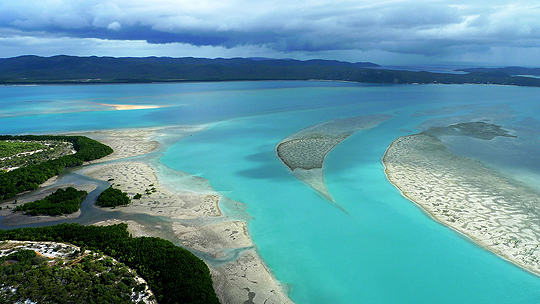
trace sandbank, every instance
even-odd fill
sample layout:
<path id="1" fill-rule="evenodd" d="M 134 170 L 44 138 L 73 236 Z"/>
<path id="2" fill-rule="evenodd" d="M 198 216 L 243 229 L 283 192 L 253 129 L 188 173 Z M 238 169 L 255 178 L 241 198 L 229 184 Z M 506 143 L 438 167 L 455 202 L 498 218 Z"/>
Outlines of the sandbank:
<path id="1" fill-rule="evenodd" d="M 437 221 L 465 235 L 482 247 L 535 274 L 540 276 L 540 197 L 537 192 L 516 181 L 511 180 L 478 161 L 454 155 L 448 152 L 442 142 L 436 137 L 423 133 L 398 138 L 390 145 L 383 158 L 387 177 L 402 193 L 406 197 L 427 212 Z"/>
<path id="2" fill-rule="evenodd" d="M 113 107 L 117 110 L 129 110 L 146 109 L 161 108 L 165 106 L 153 105 L 137 105 L 117 104 L 112 104 L 98 103 L 101 105 L 106 106 Z"/>
<path id="3" fill-rule="evenodd" d="M 73 133 L 68 135 L 82 135 L 99 141 L 113 148 L 113 153 L 103 158 L 91 161 L 88 163 L 98 163 L 121 159 L 136 156 L 147 154 L 155 150 L 159 147 L 159 142 L 153 139 L 157 132 L 165 128 L 146 128 L 144 129 L 122 130 L 116 130 L 98 131 L 79 133 Z"/>
<path id="4" fill-rule="evenodd" d="M 336 203 L 327 188 L 324 178 L 324 174 L 323 167 L 326 156 L 334 147 L 353 134 L 359 131 L 372 128 L 383 122 L 392 118 L 392 115 L 382 114 L 367 115 L 335 119 L 310 126 L 295 133 L 290 135 L 278 143 L 276 147 L 276 153 L 278 157 L 291 171 L 294 176 L 315 190 L 324 197 L 341 209 L 346 212 L 348 212 Z"/>
<path id="5" fill-rule="evenodd" d="M 292 303 L 259 256 L 249 234 L 247 222 L 232 219 L 222 213 L 219 207 L 219 202 L 223 197 L 209 186 L 207 191 L 176 190 L 172 191 L 164 187 L 158 179 L 154 168 L 149 164 L 136 159 L 125 159 L 131 157 L 148 153 L 160 146 L 153 140 L 161 129 L 142 129 L 142 130 L 91 132 L 83 135 L 96 139 L 112 147 L 116 151 L 107 159 L 108 163 L 93 163 L 79 171 L 90 177 L 110 182 L 112 186 L 128 193 L 131 198 L 138 193 L 142 194 L 141 199 L 133 199 L 131 205 L 114 208 L 106 208 L 102 210 L 120 211 L 126 213 L 164 217 L 163 222 L 150 224 L 131 220 L 125 221 L 114 219 L 95 224 L 104 225 L 126 222 L 130 233 L 135 236 L 168 236 L 169 240 L 198 254 L 202 253 L 209 257 L 207 263 L 211 271 L 217 296 L 222 303 Z M 170 227 L 172 233 L 168 234 L 163 231 L 164 227 Z M 141 150 L 140 144 L 147 145 Z"/>

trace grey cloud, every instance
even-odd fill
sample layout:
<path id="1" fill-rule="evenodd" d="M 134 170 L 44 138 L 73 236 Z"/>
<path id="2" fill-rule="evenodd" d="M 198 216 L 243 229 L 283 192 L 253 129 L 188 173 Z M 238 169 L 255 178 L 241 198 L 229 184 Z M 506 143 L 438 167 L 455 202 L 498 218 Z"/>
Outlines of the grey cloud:
<path id="1" fill-rule="evenodd" d="M 36 0 L 20 3 L 13 1 L 0 5 L 0 27 L 3 33 L 15 32 L 30 36 L 47 34 L 52 37 L 92 38 L 112 40 L 143 40 L 153 44 L 185 43 L 197 46 L 210 46 L 230 48 L 249 45 L 265 47 L 281 52 L 315 52 L 341 50 L 379 50 L 404 54 L 416 54 L 426 56 L 442 56 L 455 52 L 486 49 L 491 46 L 506 47 L 539 47 L 540 31 L 540 7 L 532 7 L 526 2 L 495 0 L 458 3 L 450 0 L 435 1 L 320 1 L 316 4 L 299 4 L 289 1 L 225 1 L 208 0 L 195 5 L 191 2 L 161 0 L 157 1 L 138 1 L 112 0 L 105 3 L 89 0 L 66 0 L 52 3 Z"/>

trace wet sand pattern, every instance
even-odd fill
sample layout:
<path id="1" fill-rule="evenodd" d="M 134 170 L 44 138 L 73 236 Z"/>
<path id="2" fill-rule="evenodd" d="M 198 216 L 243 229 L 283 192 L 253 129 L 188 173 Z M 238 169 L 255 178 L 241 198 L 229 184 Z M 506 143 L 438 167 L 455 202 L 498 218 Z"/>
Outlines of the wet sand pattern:
<path id="1" fill-rule="evenodd" d="M 522 184 L 506 177 L 475 160 L 457 156 L 448 152 L 444 144 L 437 138 L 425 132 L 399 138 L 390 145 L 385 154 L 383 160 L 388 178 L 405 196 L 429 213 L 436 220 L 462 233 L 484 248 L 536 274 L 540 274 L 540 197 L 538 193 Z"/>
<path id="2" fill-rule="evenodd" d="M 294 175 L 299 179 L 317 191 L 327 199 L 343 210 L 334 200 L 328 190 L 324 181 L 324 176 L 323 167 L 326 156 L 333 148 L 348 137 L 358 131 L 372 128 L 383 122 L 392 118 L 392 115 L 380 114 L 368 115 L 336 119 L 311 126 L 291 135 L 284 139 L 277 145 L 276 150 L 277 155 L 284 164 L 287 165 Z"/>

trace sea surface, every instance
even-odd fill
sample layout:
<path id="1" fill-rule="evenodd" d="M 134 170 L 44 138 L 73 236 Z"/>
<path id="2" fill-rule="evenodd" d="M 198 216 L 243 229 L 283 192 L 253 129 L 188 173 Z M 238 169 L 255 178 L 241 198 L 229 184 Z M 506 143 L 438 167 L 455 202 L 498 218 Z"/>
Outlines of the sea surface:
<path id="1" fill-rule="evenodd" d="M 158 168 L 159 178 L 168 185 L 182 189 L 188 187 L 180 176 L 182 171 L 207 179 L 212 187 L 227 197 L 245 204 L 250 218 L 249 230 L 262 257 L 277 279 L 288 286 L 291 299 L 297 303 L 540 303 L 540 278 L 525 271 L 484 250 L 450 229 L 437 223 L 401 194 L 386 178 L 381 160 L 386 149 L 397 137 L 417 133 L 432 127 L 475 121 L 484 121 L 502 126 L 517 138 L 499 137 L 489 141 L 466 137 L 449 136 L 442 139 L 452 153 L 477 159 L 534 189 L 540 187 L 540 88 L 475 85 L 376 85 L 339 82 L 266 81 L 248 82 L 58 86 L 0 86 L 0 134 L 44 134 L 94 130 L 186 125 L 205 125 L 208 129 L 178 141 L 167 141 L 164 151 L 146 159 Z M 371 114 L 391 114 L 393 118 L 371 129 L 359 131 L 336 146 L 326 157 L 324 173 L 328 189 L 342 209 L 338 208 L 294 176 L 276 156 L 275 145 L 288 136 L 312 125 L 334 119 Z M 86 204 L 80 222 L 122 215 L 107 213 Z M 119 111 L 102 104 L 159 105 L 163 108 Z M 86 178 L 76 172 L 63 175 L 67 180 L 83 182 Z M 139 217 L 143 221 L 159 221 L 159 218 Z M 245 214 L 230 214 L 234 218 L 246 218 Z M 227 201 L 221 207 L 228 213 Z"/>

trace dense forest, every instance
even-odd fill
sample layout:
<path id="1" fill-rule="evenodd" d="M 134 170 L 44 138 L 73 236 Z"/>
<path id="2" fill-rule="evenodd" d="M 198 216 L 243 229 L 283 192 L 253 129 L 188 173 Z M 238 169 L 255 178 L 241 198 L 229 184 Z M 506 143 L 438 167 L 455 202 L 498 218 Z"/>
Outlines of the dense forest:
<path id="1" fill-rule="evenodd" d="M 173 244 L 169 241 L 152 237 L 143 237 L 133 238 L 127 231 L 127 224 L 122 224 L 102 227 L 94 226 L 84 226 L 76 224 L 62 224 L 54 226 L 33 228 L 22 228 L 11 230 L 0 230 L 0 240 L 54 241 L 71 243 L 86 249 L 104 253 L 133 269 L 146 280 L 160 304 L 184 303 L 205 304 L 219 303 L 213 287 L 209 270 L 206 264 L 190 252 Z"/>
<path id="2" fill-rule="evenodd" d="M 72 187 L 69 187 L 65 189 L 59 189 L 43 199 L 27 203 L 16 207 L 13 211 L 25 211 L 25 214 L 34 216 L 37 215 L 47 215 L 54 216 L 74 213 L 80 209 L 80 205 L 88 193 L 85 191 L 79 191 Z"/>
<path id="3" fill-rule="evenodd" d="M 97 199 L 96 204 L 102 207 L 114 207 L 122 205 L 128 205 L 131 201 L 127 193 L 124 192 L 119 189 L 114 189 L 116 188 L 109 187 L 100 194 Z"/>
<path id="4" fill-rule="evenodd" d="M 353 81 L 367 83 L 395 84 L 430 83 L 455 84 L 493 84 L 527 86 L 540 86 L 540 79 L 525 77 L 517 77 L 503 71 L 494 71 L 487 70 L 475 71 L 465 74 L 434 73 L 422 71 L 418 72 L 399 70 L 382 69 L 376 64 L 363 62 L 355 63 L 327 60 L 312 60 L 304 61 L 285 59 L 250 59 L 244 58 L 220 59 L 151 57 L 139 58 L 88 57 L 62 56 L 49 57 L 24 56 L 0 59 L 0 84 L 43 83 L 135 83 L 158 82 L 201 81 L 278 80 L 308 80 L 312 79 L 325 80 Z"/>
<path id="5" fill-rule="evenodd" d="M 132 295 L 138 295 L 145 290 L 146 285 L 137 283 L 132 272 L 123 264 L 114 262 L 110 257 L 103 258 L 99 255 L 90 254 L 82 257 L 82 253 L 77 253 L 69 259 L 65 259 L 59 263 L 55 261 L 51 265 L 49 259 L 38 255 L 34 250 L 19 250 L 0 259 L 0 280 L 3 286 L 9 286 L 15 289 L 5 288 L 0 288 L 0 303 L 28 303 L 28 299 L 34 303 L 71 303 L 98 304 L 115 303 L 122 304 L 135 303 L 132 299 Z"/>
<path id="6" fill-rule="evenodd" d="M 16 142 L 4 141 L 0 143 L 0 158 L 4 158 L 8 157 L 29 151 L 42 150 L 48 148 L 44 144 L 37 142 Z"/>
<path id="7" fill-rule="evenodd" d="M 37 189 L 42 183 L 61 172 L 66 168 L 82 165 L 84 161 L 88 161 L 101 158 L 114 152 L 111 148 L 99 142 L 83 136 L 63 136 L 45 135 L 41 136 L 33 135 L 16 136 L 10 135 L 0 135 L 0 141 L 5 140 L 16 140 L 35 141 L 52 140 L 70 142 L 73 144 L 73 148 L 77 151 L 75 154 L 62 156 L 56 159 L 49 160 L 39 164 L 35 164 L 19 168 L 15 170 L 0 174 L 0 200 L 10 198 L 21 192 Z"/>
<path id="8" fill-rule="evenodd" d="M 39 164 L 48 160 L 58 158 L 65 155 L 73 154 L 73 144 L 68 142 L 53 141 L 25 142 L 21 141 L 0 141 L 0 154 L 5 155 L 0 158 L 0 171 L 10 171 L 15 168 L 27 166 L 33 164 Z"/>

